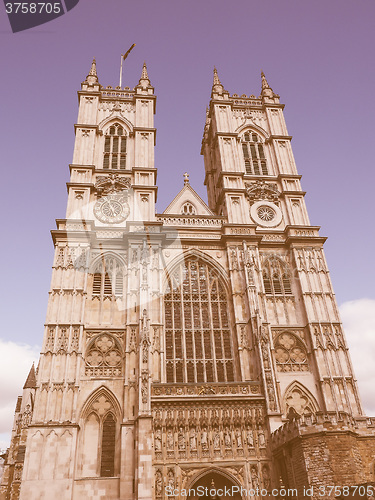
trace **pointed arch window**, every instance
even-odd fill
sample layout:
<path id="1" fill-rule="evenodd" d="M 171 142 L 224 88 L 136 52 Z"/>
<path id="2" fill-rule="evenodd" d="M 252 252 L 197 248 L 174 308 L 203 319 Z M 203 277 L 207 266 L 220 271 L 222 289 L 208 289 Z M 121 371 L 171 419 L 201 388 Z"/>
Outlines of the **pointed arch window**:
<path id="1" fill-rule="evenodd" d="M 288 267 L 281 259 L 277 258 L 268 258 L 263 264 L 263 281 L 265 293 L 268 295 L 291 295 L 292 293 L 290 275 Z"/>
<path id="2" fill-rule="evenodd" d="M 82 427 L 80 462 L 79 469 L 82 477 L 114 477 L 118 471 L 119 449 L 117 444 L 119 437 L 119 422 L 118 415 L 111 397 L 105 391 L 101 390 L 91 401 L 91 402 L 84 412 L 84 419 Z"/>
<path id="3" fill-rule="evenodd" d="M 105 136 L 104 148 L 103 169 L 117 169 L 126 170 L 127 141 L 127 137 L 124 129 L 119 123 L 115 123 L 110 127 Z"/>
<path id="4" fill-rule="evenodd" d="M 95 266 L 93 274 L 93 281 L 92 296 L 101 298 L 113 296 L 121 297 L 123 295 L 124 269 L 122 264 L 115 258 L 110 256 L 106 256 L 99 262 Z"/>
<path id="5" fill-rule="evenodd" d="M 166 370 L 167 382 L 174 382 L 183 383 L 225 382 L 234 381 L 233 350 L 231 334 L 229 326 L 228 297 L 222 280 L 214 269 L 203 261 L 195 258 L 191 258 L 186 260 L 178 266 L 169 277 L 167 289 L 164 298 L 166 338 Z"/>
<path id="6" fill-rule="evenodd" d="M 259 135 L 254 132 L 246 132 L 242 138 L 241 143 L 245 166 L 245 173 L 248 175 L 269 175 L 268 171 L 267 162 L 265 155 L 264 145 Z"/>

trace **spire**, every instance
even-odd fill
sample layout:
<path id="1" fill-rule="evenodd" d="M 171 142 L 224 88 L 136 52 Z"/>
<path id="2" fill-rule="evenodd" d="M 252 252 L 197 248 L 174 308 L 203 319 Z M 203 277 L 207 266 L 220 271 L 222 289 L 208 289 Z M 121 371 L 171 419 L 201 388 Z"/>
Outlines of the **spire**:
<path id="1" fill-rule="evenodd" d="M 271 98 L 274 97 L 274 93 L 271 87 L 270 87 L 263 71 L 261 71 L 261 75 L 262 89 L 261 93 L 263 97 L 264 96 L 271 97 Z"/>
<path id="2" fill-rule="evenodd" d="M 25 383 L 23 389 L 28 389 L 37 387 L 36 386 L 36 379 L 35 368 L 34 363 L 33 363 Z"/>
<path id="3" fill-rule="evenodd" d="M 87 83 L 91 84 L 98 83 L 98 80 L 96 66 L 96 60 L 94 57 L 93 59 L 90 71 L 87 77 L 86 78 Z"/>
<path id="4" fill-rule="evenodd" d="M 213 92 L 221 94 L 224 92 L 224 88 L 220 81 L 216 67 L 214 67 L 213 84 L 212 88 L 212 92 Z"/>
<path id="5" fill-rule="evenodd" d="M 151 83 L 149 78 L 147 69 L 146 62 L 144 62 L 143 65 L 141 77 L 139 81 L 139 85 L 143 88 L 146 89 L 146 88 L 151 86 Z"/>
<path id="6" fill-rule="evenodd" d="M 214 65 L 214 74 L 213 85 L 221 85 L 221 84 L 218 74 L 216 67 Z"/>
<path id="7" fill-rule="evenodd" d="M 270 87 L 265 76 L 264 72 L 262 70 L 261 72 L 262 88 L 262 90 L 269 89 Z"/>

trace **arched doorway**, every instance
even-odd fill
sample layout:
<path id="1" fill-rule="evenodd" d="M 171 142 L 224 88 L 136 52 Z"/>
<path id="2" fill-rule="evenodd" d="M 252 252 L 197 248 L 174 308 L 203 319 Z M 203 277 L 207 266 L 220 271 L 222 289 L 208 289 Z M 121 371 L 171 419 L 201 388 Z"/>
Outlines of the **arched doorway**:
<path id="1" fill-rule="evenodd" d="M 231 479 L 226 475 L 217 471 L 208 471 L 200 476 L 192 482 L 188 489 L 189 493 L 188 498 L 191 500 L 221 500 L 227 498 L 233 500 L 242 500 L 242 497 L 239 492 L 241 487 L 238 483 Z"/>

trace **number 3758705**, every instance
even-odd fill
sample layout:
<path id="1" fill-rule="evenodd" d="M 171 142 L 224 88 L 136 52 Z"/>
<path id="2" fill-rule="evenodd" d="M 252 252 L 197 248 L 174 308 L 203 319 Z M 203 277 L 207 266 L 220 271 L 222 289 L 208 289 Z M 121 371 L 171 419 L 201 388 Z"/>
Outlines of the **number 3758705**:
<path id="1" fill-rule="evenodd" d="M 16 2 L 12 3 L 8 2 L 10 3 L 6 3 L 6 10 L 7 14 L 39 14 L 43 13 L 52 14 L 52 13 L 57 14 L 61 13 L 62 8 L 60 3 L 18 3 Z"/>

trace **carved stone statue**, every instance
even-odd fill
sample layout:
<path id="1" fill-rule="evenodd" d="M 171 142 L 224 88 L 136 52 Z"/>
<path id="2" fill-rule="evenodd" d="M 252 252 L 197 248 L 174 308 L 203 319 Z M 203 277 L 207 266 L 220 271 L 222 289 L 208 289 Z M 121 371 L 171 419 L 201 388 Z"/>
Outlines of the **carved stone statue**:
<path id="1" fill-rule="evenodd" d="M 194 427 L 193 426 L 190 430 L 189 440 L 190 446 L 190 450 L 192 451 L 196 451 L 197 449 L 196 431 Z"/>
<path id="2" fill-rule="evenodd" d="M 179 450 L 184 450 L 185 448 L 185 440 L 184 431 L 182 427 L 179 428 L 178 437 L 178 446 Z"/>
<path id="3" fill-rule="evenodd" d="M 220 435 L 218 431 L 216 430 L 214 434 L 213 441 L 213 445 L 215 450 L 219 450 L 220 448 Z"/>
<path id="4" fill-rule="evenodd" d="M 264 432 L 261 428 L 258 433 L 258 438 L 259 446 L 261 447 L 265 447 L 266 442 L 265 441 L 265 437 Z"/>
<path id="5" fill-rule="evenodd" d="M 174 490 L 175 484 L 174 477 L 174 473 L 172 469 L 169 469 L 168 474 L 168 485 L 171 490 Z"/>
<path id="6" fill-rule="evenodd" d="M 201 432 L 201 443 L 202 449 L 207 449 L 208 447 L 208 436 L 206 427 L 204 427 Z"/>
<path id="7" fill-rule="evenodd" d="M 231 437 L 230 430 L 226 427 L 224 431 L 224 440 L 225 446 L 226 448 L 230 448 L 232 443 L 231 442 Z"/>
<path id="8" fill-rule="evenodd" d="M 157 429 L 155 433 L 154 441 L 155 451 L 157 452 L 161 451 L 162 447 L 161 429 Z"/>
<path id="9" fill-rule="evenodd" d="M 246 434 L 247 443 L 249 447 L 254 447 L 254 439 L 253 432 L 249 427 Z"/>
<path id="10" fill-rule="evenodd" d="M 238 427 L 236 431 L 236 436 L 237 448 L 242 448 L 242 438 L 241 431 Z"/>
<path id="11" fill-rule="evenodd" d="M 173 450 L 174 448 L 174 438 L 173 433 L 171 429 L 169 429 L 167 433 L 167 449 L 169 450 Z"/>
<path id="12" fill-rule="evenodd" d="M 158 470 L 156 471 L 155 482 L 155 492 L 157 497 L 161 497 L 162 493 L 162 476 L 160 470 Z"/>

